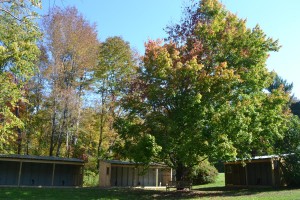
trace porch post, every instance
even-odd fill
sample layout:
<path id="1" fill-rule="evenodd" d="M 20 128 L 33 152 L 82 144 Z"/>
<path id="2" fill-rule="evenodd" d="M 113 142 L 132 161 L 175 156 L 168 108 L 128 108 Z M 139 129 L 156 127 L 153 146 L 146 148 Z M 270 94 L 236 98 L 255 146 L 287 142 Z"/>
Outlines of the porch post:
<path id="1" fill-rule="evenodd" d="M 158 187 L 158 168 L 156 168 L 156 187 Z"/>
<path id="2" fill-rule="evenodd" d="M 20 186 L 21 175 L 22 173 L 21 174 L 22 170 L 22 161 L 20 161 L 20 164 L 18 178 L 18 186 Z"/>
<path id="3" fill-rule="evenodd" d="M 54 184 L 55 168 L 55 163 L 53 163 L 52 177 L 51 186 L 55 185 Z"/>
<path id="4" fill-rule="evenodd" d="M 274 165 L 274 161 L 275 160 L 271 159 L 271 170 L 272 182 L 272 186 L 275 187 L 276 186 L 275 183 L 275 177 L 274 170 L 275 172 Z"/>

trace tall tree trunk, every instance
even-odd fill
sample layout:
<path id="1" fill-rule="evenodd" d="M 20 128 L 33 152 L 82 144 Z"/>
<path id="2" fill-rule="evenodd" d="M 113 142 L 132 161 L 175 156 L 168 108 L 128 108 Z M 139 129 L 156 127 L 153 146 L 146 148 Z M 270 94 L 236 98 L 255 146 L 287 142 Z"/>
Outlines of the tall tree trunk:
<path id="1" fill-rule="evenodd" d="M 75 146 L 73 147 L 75 148 L 77 141 L 76 143 L 79 133 L 79 127 L 81 116 L 81 110 L 82 110 L 81 108 L 82 104 L 81 100 L 83 88 L 83 82 L 84 80 L 83 75 L 80 79 L 81 85 L 80 83 L 78 91 L 77 108 L 78 108 L 76 120 L 75 125 L 75 132 L 72 138 L 71 139 L 71 145 Z M 70 147 L 67 149 L 68 153 L 68 158 L 70 154 Z"/>
<path id="2" fill-rule="evenodd" d="M 50 145 L 49 156 L 53 156 L 54 146 L 54 138 L 56 134 L 56 101 L 54 101 L 54 110 L 52 116 L 52 127 L 51 136 Z"/>
<path id="3" fill-rule="evenodd" d="M 181 163 L 180 162 L 177 164 L 176 171 L 176 181 L 188 180 L 189 179 L 188 174 L 190 170 L 191 169 L 185 166 Z"/>
<path id="4" fill-rule="evenodd" d="M 68 99 L 67 97 L 63 113 L 63 120 L 61 128 L 61 131 L 59 132 L 58 141 L 56 155 L 57 157 L 60 156 L 60 152 L 62 143 L 62 137 L 65 132 L 66 134 L 68 130 L 67 129 L 67 118 L 68 110 L 67 103 Z"/>
<path id="5" fill-rule="evenodd" d="M 99 139 L 97 153 L 98 158 L 102 157 L 101 156 L 102 145 L 103 139 L 104 126 L 105 120 L 105 97 L 103 96 L 104 94 L 104 90 L 102 90 L 101 95 L 101 102 L 102 106 L 101 104 L 100 118 L 100 122 Z"/>
<path id="6" fill-rule="evenodd" d="M 99 135 L 98 148 L 97 155 L 99 159 L 101 156 L 102 147 L 103 139 L 104 125 L 105 121 L 104 110 L 103 107 L 100 115 L 100 124 Z"/>
<path id="7" fill-rule="evenodd" d="M 20 128 L 17 128 L 17 154 L 21 154 L 22 144 L 22 133 Z M 17 103 L 17 105 L 15 109 L 15 114 L 17 118 L 20 118 L 20 116 L 19 103 Z"/>

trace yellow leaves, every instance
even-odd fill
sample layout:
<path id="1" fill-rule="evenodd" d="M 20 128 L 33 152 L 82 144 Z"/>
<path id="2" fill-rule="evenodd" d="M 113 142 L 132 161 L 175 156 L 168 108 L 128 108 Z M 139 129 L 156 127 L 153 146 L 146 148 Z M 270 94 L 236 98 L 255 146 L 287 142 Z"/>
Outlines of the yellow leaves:
<path id="1" fill-rule="evenodd" d="M 231 81 L 232 83 L 238 81 L 236 82 L 241 82 L 240 77 L 239 75 L 235 73 L 234 69 L 229 69 L 227 66 L 227 62 L 223 62 L 216 66 L 215 69 L 215 73 L 213 75 L 214 78 L 220 81 Z"/>
<path id="2" fill-rule="evenodd" d="M 204 65 L 202 64 L 198 64 L 196 57 L 193 57 L 191 60 L 187 61 L 186 65 L 186 69 L 193 70 L 195 72 L 201 71 L 203 69 Z"/>
<path id="3" fill-rule="evenodd" d="M 206 139 L 203 143 L 205 146 L 209 146 L 209 143 Z"/>
<path id="4" fill-rule="evenodd" d="M 171 43 L 169 44 L 162 45 L 162 41 L 160 40 L 152 41 L 154 40 L 150 40 L 145 44 L 146 50 L 145 56 L 143 58 L 144 63 L 147 70 L 162 79 L 164 79 L 174 72 L 174 70 L 182 69 L 183 65 L 179 60 L 179 51 L 177 50 L 175 45 Z"/>
<path id="5" fill-rule="evenodd" d="M 182 68 L 183 64 L 181 62 L 177 62 L 175 65 L 175 69 L 179 70 L 180 69 Z"/>
<path id="6" fill-rule="evenodd" d="M 11 45 L 11 50 L 15 53 L 17 53 L 19 51 L 19 47 L 17 42 L 12 42 Z"/>
<path id="7" fill-rule="evenodd" d="M 202 96 L 199 92 L 196 96 L 196 102 L 199 103 L 201 102 Z"/>
<path id="8" fill-rule="evenodd" d="M 237 155 L 237 150 L 234 146 L 233 142 L 230 140 L 226 134 L 219 134 L 216 139 L 217 139 L 218 144 L 218 148 L 222 149 L 222 153 L 223 152 L 227 155 L 232 157 L 236 157 Z"/>
<path id="9" fill-rule="evenodd" d="M 0 45 L 0 54 L 2 57 L 1 53 L 2 54 L 6 52 L 6 48 L 4 46 Z"/>

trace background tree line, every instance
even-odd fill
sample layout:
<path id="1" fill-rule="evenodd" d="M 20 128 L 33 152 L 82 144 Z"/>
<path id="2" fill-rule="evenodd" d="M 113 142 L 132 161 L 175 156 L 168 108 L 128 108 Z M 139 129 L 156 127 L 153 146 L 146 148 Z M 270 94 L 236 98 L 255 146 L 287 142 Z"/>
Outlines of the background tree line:
<path id="1" fill-rule="evenodd" d="M 73 157 L 90 160 L 88 167 L 95 170 L 97 159 L 126 159 L 146 163 L 155 162 L 163 162 L 176 169 L 177 180 L 189 178 L 193 173 L 193 169 L 201 163 L 238 158 L 247 159 L 255 155 L 292 153 L 299 150 L 299 102 L 294 99 L 291 93 L 292 86 L 273 72 L 269 72 L 265 66 L 269 51 L 278 51 L 280 47 L 277 40 L 267 37 L 258 25 L 251 29 L 246 27 L 246 21 L 231 13 L 217 0 L 203 0 L 186 8 L 181 21 L 166 28 L 168 36 L 165 40 L 150 40 L 145 45 L 145 54 L 141 56 L 131 49 L 130 45 L 120 37 L 111 37 L 102 42 L 97 39 L 96 26 L 88 21 L 73 7 L 61 8 L 55 7 L 38 23 L 33 7 L 38 7 L 41 3 L 35 0 L 21 1 L 10 1 L 0 0 L 0 7 L 0 152 L 4 154 L 9 153 Z"/>
<path id="2" fill-rule="evenodd" d="M 2 154 L 10 153 L 21 154 L 85 158 L 109 158 L 115 154 L 112 149 L 112 145 L 118 140 L 118 136 L 113 127 L 114 119 L 123 112 L 119 104 L 120 99 L 126 92 L 131 79 L 135 76 L 138 58 L 137 53 L 132 50 L 129 44 L 120 37 L 111 37 L 102 42 L 97 39 L 96 25 L 89 22 L 73 7 L 61 8 L 55 7 L 46 15 L 42 17 L 40 22 L 36 19 L 28 17 L 36 17 L 33 7 L 40 6 L 40 2 L 34 1 L 1 1 L 1 91 L 0 96 L 1 110 L 0 114 L 1 122 L 0 128 L 1 136 L 1 143 L 0 150 Z"/>

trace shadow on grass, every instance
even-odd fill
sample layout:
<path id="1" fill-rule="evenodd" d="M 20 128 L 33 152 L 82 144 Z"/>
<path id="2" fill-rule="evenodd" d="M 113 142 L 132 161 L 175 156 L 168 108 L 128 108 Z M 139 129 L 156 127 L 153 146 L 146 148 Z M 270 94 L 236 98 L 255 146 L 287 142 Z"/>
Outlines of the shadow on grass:
<path id="1" fill-rule="evenodd" d="M 260 193 L 277 191 L 297 190 L 300 188 L 277 188 L 267 187 L 255 188 L 227 187 L 221 186 L 219 187 L 213 187 L 199 188 L 191 191 L 192 194 L 188 195 L 188 198 L 201 197 L 239 197 L 252 195 L 256 195 Z"/>
<path id="2" fill-rule="evenodd" d="M 260 193 L 276 191 L 290 190 L 297 189 L 297 190 L 300 188 L 238 188 L 218 187 L 210 187 L 206 188 L 200 188 L 195 190 L 189 191 L 177 191 L 175 190 L 167 192 L 165 191 L 145 190 L 141 189 L 129 189 L 121 191 L 117 189 L 115 192 L 119 192 L 124 195 L 128 192 L 129 196 L 123 196 L 119 199 L 129 199 L 128 197 L 132 194 L 131 199 L 185 199 L 207 197 L 205 198 L 224 197 L 232 197 L 233 199 L 236 197 L 244 197 L 252 195 L 256 195 Z"/>
<path id="3" fill-rule="evenodd" d="M 205 197 L 209 198 L 220 197 L 240 197 L 252 195 L 256 195 L 260 193 L 284 190 L 292 190 L 293 188 L 281 188 L 277 189 L 273 188 L 239 188 L 217 187 L 209 187 L 207 188 L 200 188 L 195 190 L 189 191 L 177 191 L 175 190 L 167 192 L 163 190 L 155 190 L 133 189 L 109 189 L 114 195 L 120 197 L 117 199 L 183 199 L 198 198 Z M 107 195 L 106 198 L 110 198 Z"/>
<path id="4" fill-rule="evenodd" d="M 259 194 L 257 193 L 285 190 L 292 190 L 292 188 L 275 189 L 273 188 L 238 188 L 216 187 L 209 187 L 207 188 L 201 188 L 190 191 L 177 191 L 175 190 L 166 192 L 165 190 L 150 190 L 144 189 L 122 188 L 0 188 L 0 199 L 8 199 L 15 200 L 13 199 L 24 200 L 28 199 L 32 200 L 37 199 L 50 200 L 48 199 L 78 200 L 82 199 L 89 200 L 112 199 L 126 200 L 143 199 L 185 199 L 207 197 L 238 197 Z"/>

